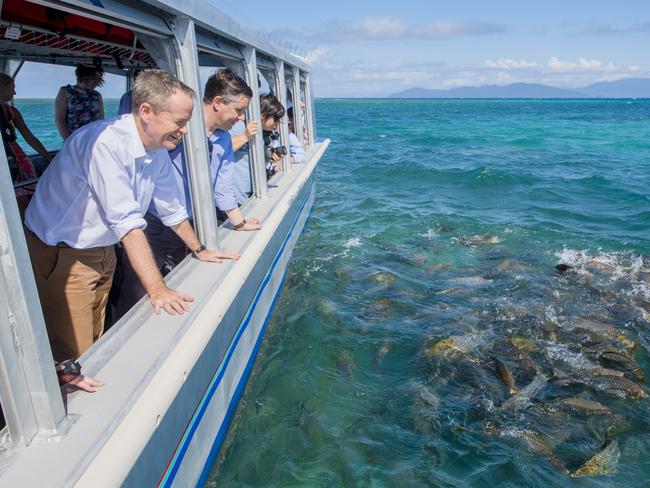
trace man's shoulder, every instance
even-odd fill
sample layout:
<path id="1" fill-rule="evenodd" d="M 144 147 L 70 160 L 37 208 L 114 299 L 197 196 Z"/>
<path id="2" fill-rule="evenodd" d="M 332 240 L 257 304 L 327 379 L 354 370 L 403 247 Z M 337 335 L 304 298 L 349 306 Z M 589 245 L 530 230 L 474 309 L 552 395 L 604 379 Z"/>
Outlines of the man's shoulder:
<path id="1" fill-rule="evenodd" d="M 106 145 L 115 149 L 123 148 L 128 149 L 133 145 L 138 146 L 139 135 L 131 119 L 129 121 L 130 114 L 122 116 L 93 122 L 78 130 L 88 130 L 84 137 L 89 140 L 94 140 L 95 144 Z"/>
<path id="2" fill-rule="evenodd" d="M 232 137 L 229 131 L 224 129 L 217 129 L 213 134 L 212 138 L 214 143 L 218 144 L 223 146 L 232 144 Z"/>
<path id="3" fill-rule="evenodd" d="M 122 117 L 96 121 L 88 124 L 75 131 L 65 143 L 64 150 L 67 145 L 67 152 L 83 158 L 92 158 L 93 153 L 96 157 L 115 159 L 119 160 L 126 164 L 134 159 L 145 155 L 145 151 L 139 138 L 135 125 Z"/>

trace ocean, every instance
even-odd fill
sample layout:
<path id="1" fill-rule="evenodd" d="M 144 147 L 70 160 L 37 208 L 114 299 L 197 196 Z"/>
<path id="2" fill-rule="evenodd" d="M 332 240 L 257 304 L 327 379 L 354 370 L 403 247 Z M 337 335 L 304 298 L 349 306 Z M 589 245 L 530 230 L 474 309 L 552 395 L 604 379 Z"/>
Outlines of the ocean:
<path id="1" fill-rule="evenodd" d="M 332 141 L 317 170 L 317 196 L 311 218 L 296 248 L 260 354 L 225 445 L 205 486 L 540 487 L 643 487 L 650 477 L 650 404 L 645 387 L 650 336 L 650 100 L 331 100 L 316 101 L 317 134 Z M 17 106 L 48 147 L 55 147 L 57 136 L 43 101 L 17 101 Z"/>

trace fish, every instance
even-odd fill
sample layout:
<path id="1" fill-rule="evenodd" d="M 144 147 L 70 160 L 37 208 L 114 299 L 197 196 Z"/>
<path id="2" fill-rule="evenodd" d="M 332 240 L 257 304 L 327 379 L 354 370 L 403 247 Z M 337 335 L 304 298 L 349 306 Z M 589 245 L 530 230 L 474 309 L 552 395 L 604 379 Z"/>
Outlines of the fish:
<path id="1" fill-rule="evenodd" d="M 572 324 L 574 332 L 584 332 L 582 331 L 590 332 L 597 335 L 605 336 L 618 342 L 624 346 L 627 350 L 633 350 L 636 345 L 634 341 L 628 338 L 622 333 L 610 325 L 580 318 L 573 320 Z M 592 338 L 597 342 L 604 342 L 604 340 L 592 335 Z"/>
<path id="2" fill-rule="evenodd" d="M 573 266 L 564 263 L 560 263 L 555 266 L 555 268 L 556 270 L 561 273 L 565 273 L 568 271 L 573 269 Z"/>
<path id="3" fill-rule="evenodd" d="M 429 358 L 436 356 L 446 358 L 454 357 L 460 354 L 469 354 L 477 349 L 487 343 L 487 332 L 471 332 L 467 334 L 458 336 L 452 336 L 437 342 L 431 346 L 427 347 L 424 351 Z"/>
<path id="4" fill-rule="evenodd" d="M 425 386 L 420 390 L 418 394 L 418 398 L 425 404 L 435 411 L 437 410 L 440 404 L 440 398 L 435 394 L 431 388 Z"/>
<path id="5" fill-rule="evenodd" d="M 516 348 L 520 351 L 530 352 L 535 350 L 535 342 L 531 339 L 523 337 L 510 337 L 509 340 L 515 348 Z"/>
<path id="6" fill-rule="evenodd" d="M 449 280 L 450 283 L 459 286 L 478 286 L 478 287 L 487 285 L 492 284 L 493 280 L 485 278 L 481 276 L 468 276 L 466 277 L 462 277 L 456 278 Z"/>
<path id="7" fill-rule="evenodd" d="M 346 269 L 340 266 L 333 268 L 333 272 L 337 279 L 342 282 L 349 282 L 351 278 L 350 275 Z"/>
<path id="8" fill-rule="evenodd" d="M 441 421 L 438 415 L 438 410 L 440 403 L 440 399 L 430 386 L 421 384 L 415 385 L 415 395 L 413 415 L 413 424 L 417 432 L 429 435 L 435 434 L 441 428 Z"/>
<path id="9" fill-rule="evenodd" d="M 376 283 L 392 283 L 396 281 L 396 276 L 391 274 L 387 272 L 377 272 L 370 275 L 371 280 L 375 282 Z"/>
<path id="10" fill-rule="evenodd" d="M 524 444 L 529 452 L 537 456 L 545 457 L 549 463 L 563 473 L 568 474 L 570 473 L 563 462 L 554 454 L 541 434 L 531 430 L 527 429 L 507 428 L 509 429 L 496 429 L 489 426 L 485 433 L 498 435 L 502 437 L 510 437 L 520 439 Z"/>
<path id="11" fill-rule="evenodd" d="M 572 412 L 580 414 L 581 413 L 603 415 L 613 415 L 610 409 L 598 402 L 578 397 L 571 397 L 560 400 L 559 404 L 562 408 Z"/>
<path id="12" fill-rule="evenodd" d="M 515 377 L 516 381 L 526 385 L 532 381 L 539 370 L 540 369 L 538 365 L 528 353 L 524 352 L 519 354 L 516 360 Z"/>
<path id="13" fill-rule="evenodd" d="M 572 477 L 597 476 L 616 474 L 618 463 L 620 456 L 620 452 L 617 440 L 613 440 L 611 441 L 607 441 L 603 449 L 588 460 L 582 466 L 569 475 Z"/>
<path id="14" fill-rule="evenodd" d="M 518 392 L 518 388 L 516 387 L 514 378 L 512 374 L 506 365 L 498 358 L 494 358 L 494 362 L 496 370 L 499 376 L 507 388 L 510 395 L 514 395 Z"/>
<path id="15" fill-rule="evenodd" d="M 455 288 L 451 287 L 453 288 L 446 288 L 439 291 L 435 292 L 436 295 L 446 295 L 450 294 L 457 295 L 466 295 L 475 293 L 475 291 L 471 289 L 467 288 Z"/>
<path id="16" fill-rule="evenodd" d="M 377 299 L 377 305 L 383 308 L 389 307 L 392 303 L 392 301 L 388 298 L 384 297 Z"/>
<path id="17" fill-rule="evenodd" d="M 614 369 L 602 368 L 597 367 L 590 370 L 590 372 L 595 376 L 608 376 L 623 377 L 624 373 L 622 371 L 612 370 Z"/>
<path id="18" fill-rule="evenodd" d="M 598 361 L 604 366 L 619 369 L 629 373 L 632 378 L 641 383 L 644 383 L 644 372 L 636 361 L 630 356 L 623 351 L 615 350 L 605 350 L 598 353 Z"/>
<path id="19" fill-rule="evenodd" d="M 625 399 L 646 399 L 648 396 L 644 389 L 632 381 L 624 377 L 612 376 L 595 376 L 590 378 L 585 379 L 578 381 L 585 384 L 594 390 L 615 396 Z"/>
<path id="20" fill-rule="evenodd" d="M 523 273 L 532 271 L 530 267 L 520 263 L 515 262 L 508 260 L 502 260 L 499 264 L 495 266 L 494 271 L 499 272 L 523 272 Z"/>
<path id="21" fill-rule="evenodd" d="M 528 408 L 531 404 L 531 399 L 545 387 L 548 381 L 547 377 L 542 373 L 538 372 L 534 379 L 527 386 L 523 388 L 515 395 L 511 397 L 502 404 L 501 409 L 504 410 L 512 409 L 514 412 Z"/>
<path id="22" fill-rule="evenodd" d="M 384 358 L 387 355 L 391 348 L 391 343 L 383 343 L 379 348 L 376 353 L 374 357 L 373 364 L 373 368 L 376 372 L 379 369 Z"/>
<path id="23" fill-rule="evenodd" d="M 353 359 L 349 352 L 345 351 L 341 351 L 336 357 L 336 361 L 337 369 L 345 374 L 348 380 L 352 381 L 356 367 Z"/>
<path id="24" fill-rule="evenodd" d="M 487 244 L 491 244 L 500 243 L 499 239 L 495 236 L 485 235 L 473 235 L 471 236 L 467 236 L 461 237 L 456 239 L 458 243 L 464 246 L 469 247 L 476 247 L 480 245 Z"/>
<path id="25" fill-rule="evenodd" d="M 529 430 L 524 430 L 522 433 L 521 438 L 524 442 L 528 450 L 533 454 L 545 457 L 549 462 L 549 463 L 563 473 L 568 474 L 569 472 L 563 462 L 553 453 L 539 433 Z"/>

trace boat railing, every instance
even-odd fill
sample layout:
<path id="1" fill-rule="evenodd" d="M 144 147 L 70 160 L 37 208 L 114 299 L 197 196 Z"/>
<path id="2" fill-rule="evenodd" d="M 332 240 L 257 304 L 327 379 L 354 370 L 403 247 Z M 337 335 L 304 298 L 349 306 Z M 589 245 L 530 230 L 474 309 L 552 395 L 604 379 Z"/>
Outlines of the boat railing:
<path id="1" fill-rule="evenodd" d="M 181 3 L 170 0 L 116 0 L 102 3 L 91 0 L 6 0 L 0 4 L 0 70 L 15 76 L 25 60 L 71 65 L 90 60 L 98 53 L 109 72 L 130 75 L 135 68 L 159 67 L 176 73 L 181 80 L 200 94 L 199 71 L 200 61 L 211 56 L 223 65 L 234 65 L 243 75 L 254 93 L 246 117 L 260 121 L 258 82 L 258 68 L 273 73 L 272 89 L 286 108 L 288 87 L 292 93 L 295 108 L 304 98 L 305 114 L 294 108 L 295 131 L 300 139 L 306 127 L 308 146 L 315 146 L 315 129 L 309 67 L 303 60 L 240 25 L 204 0 L 187 0 Z M 69 425 L 53 365 L 53 361 L 10 174 L 5 151 L 0 151 L 0 277 L 4 292 L 0 294 L 0 313 L 6 326 L 0 327 L 0 401 L 7 424 L 4 445 L 13 448 L 28 446 L 37 439 L 61 436 Z M 219 234 L 207 160 L 208 152 L 201 109 L 194 108 L 185 144 L 196 229 L 200 239 L 209 247 L 220 247 Z M 65 19 L 73 18 L 81 22 L 101 23 L 126 36 L 132 34 L 131 45 L 121 44 L 119 39 L 107 41 L 101 33 L 94 37 L 89 33 L 57 32 L 50 25 L 38 25 L 38 19 L 30 19 L 30 10 L 43 7 Z M 261 132 L 249 144 L 253 189 L 253 201 L 262 204 L 268 193 Z M 286 118 L 280 128 L 283 144 L 289 143 Z M 285 162 L 282 169 L 286 172 L 291 166 Z M 104 50 L 91 50 L 93 43 Z M 11 35 L 6 34 L 9 28 L 15 28 Z M 111 52 L 109 44 L 117 44 Z"/>

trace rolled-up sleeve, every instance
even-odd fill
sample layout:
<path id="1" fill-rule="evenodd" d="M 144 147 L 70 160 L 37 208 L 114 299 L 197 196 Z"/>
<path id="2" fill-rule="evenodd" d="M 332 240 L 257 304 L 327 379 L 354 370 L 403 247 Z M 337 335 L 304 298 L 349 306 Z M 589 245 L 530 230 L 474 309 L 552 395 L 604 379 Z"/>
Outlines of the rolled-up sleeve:
<path id="1" fill-rule="evenodd" d="M 228 138 L 227 142 L 223 136 L 215 142 L 211 157 L 211 176 L 214 183 L 213 189 L 215 204 L 219 210 L 225 211 L 234 209 L 238 207 L 235 184 L 234 163 L 234 155 L 232 149 L 232 144 L 229 139 L 230 135 L 226 133 Z M 221 146 L 220 150 L 217 146 Z"/>
<path id="2" fill-rule="evenodd" d="M 88 168 L 88 181 L 90 188 L 96 199 L 99 211 L 107 226 L 117 239 L 121 240 L 129 231 L 135 228 L 145 229 L 147 223 L 143 218 L 140 206 L 136 199 L 128 171 L 123 161 L 127 156 L 109 147 L 106 143 L 99 142 L 94 145 Z"/>
<path id="3" fill-rule="evenodd" d="M 185 207 L 183 203 L 184 199 L 173 172 L 172 166 L 172 162 L 167 152 L 161 151 L 156 162 L 159 166 L 159 170 L 156 174 L 152 198 L 152 202 L 160 219 L 165 226 L 174 226 L 188 219 L 188 215 Z"/>
<path id="4" fill-rule="evenodd" d="M 294 133 L 290 132 L 289 135 L 290 155 L 293 157 L 295 163 L 305 163 L 306 159 L 305 151 L 303 145 L 299 141 L 297 137 Z"/>

